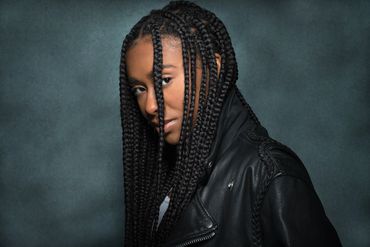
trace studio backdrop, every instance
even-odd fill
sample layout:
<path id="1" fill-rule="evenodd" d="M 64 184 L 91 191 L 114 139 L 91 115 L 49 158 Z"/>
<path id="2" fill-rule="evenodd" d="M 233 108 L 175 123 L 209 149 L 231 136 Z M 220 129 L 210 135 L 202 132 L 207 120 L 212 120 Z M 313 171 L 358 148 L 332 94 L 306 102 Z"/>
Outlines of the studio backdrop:
<path id="1" fill-rule="evenodd" d="M 0 246 L 9 247 L 70 246 L 122 246 L 124 230 L 124 202 L 119 89 L 119 66 L 122 41 L 132 26 L 152 9 L 163 7 L 168 1 L 0 1 Z M 194 1 L 201 6 L 213 11 L 225 24 L 229 31 L 236 52 L 239 69 L 239 78 L 237 85 L 271 136 L 292 148 L 304 162 L 327 214 L 337 231 L 344 246 L 355 247 L 370 246 L 370 167 L 370 1 L 227 1 Z"/>

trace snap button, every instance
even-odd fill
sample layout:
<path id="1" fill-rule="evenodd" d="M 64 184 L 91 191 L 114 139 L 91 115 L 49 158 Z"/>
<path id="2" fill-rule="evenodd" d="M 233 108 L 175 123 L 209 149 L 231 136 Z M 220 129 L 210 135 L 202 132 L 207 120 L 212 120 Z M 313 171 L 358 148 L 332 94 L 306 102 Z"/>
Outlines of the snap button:
<path id="1" fill-rule="evenodd" d="M 234 181 L 230 181 L 232 182 L 229 182 L 228 186 L 227 186 L 230 191 L 233 187 L 234 183 Z"/>

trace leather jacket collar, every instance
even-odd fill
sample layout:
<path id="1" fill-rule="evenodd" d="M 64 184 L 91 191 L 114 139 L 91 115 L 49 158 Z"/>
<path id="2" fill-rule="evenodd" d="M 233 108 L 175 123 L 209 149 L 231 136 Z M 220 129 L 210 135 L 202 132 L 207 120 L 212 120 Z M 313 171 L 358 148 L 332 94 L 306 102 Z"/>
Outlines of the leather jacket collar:
<path id="1" fill-rule="evenodd" d="M 260 124 L 257 118 L 254 113 L 247 104 L 244 106 L 237 94 L 235 87 L 232 87 L 229 92 L 225 100 L 218 122 L 217 129 L 214 141 L 210 152 L 206 160 L 207 167 L 207 171 L 205 175 L 202 179 L 203 183 L 205 183 L 209 177 L 214 167 L 213 165 L 217 154 L 224 153 L 230 145 L 235 138 L 239 135 L 242 130 L 253 130 L 263 135 L 268 136 L 267 130 L 262 126 Z"/>
<path id="2" fill-rule="evenodd" d="M 241 130 L 260 128 L 260 131 L 267 134 L 267 131 L 261 126 L 253 118 L 251 114 L 255 114 L 251 111 L 246 111 L 246 109 L 237 95 L 235 87 L 230 89 L 230 90 L 225 100 L 218 122 L 215 138 L 212 145 L 211 150 L 206 160 L 207 169 L 205 174 L 201 179 L 200 185 L 202 186 L 206 185 L 207 181 L 215 167 L 217 156 L 224 153 L 232 142 L 230 141 L 236 138 Z M 183 227 L 174 229 L 170 236 L 170 241 L 165 244 L 165 246 L 185 246 L 199 242 L 213 237 L 218 226 L 218 224 L 210 213 L 204 206 L 200 198 L 200 191 L 198 188 L 194 197 L 191 201 L 180 220 L 178 224 Z M 194 221 L 186 221 L 186 219 L 197 219 Z M 185 220 L 186 224 L 181 222 Z"/>

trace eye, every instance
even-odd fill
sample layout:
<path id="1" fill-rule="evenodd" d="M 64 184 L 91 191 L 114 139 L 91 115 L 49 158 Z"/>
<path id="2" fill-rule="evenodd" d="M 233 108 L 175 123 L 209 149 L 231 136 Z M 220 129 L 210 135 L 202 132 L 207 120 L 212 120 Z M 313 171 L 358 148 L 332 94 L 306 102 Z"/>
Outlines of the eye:
<path id="1" fill-rule="evenodd" d="M 164 86 L 168 85 L 171 81 L 172 78 L 168 77 L 166 78 L 162 78 L 162 86 Z"/>
<path id="2" fill-rule="evenodd" d="M 145 87 L 141 86 L 138 86 L 131 88 L 131 90 L 135 96 L 137 96 L 143 93 L 144 91 L 145 93 Z"/>

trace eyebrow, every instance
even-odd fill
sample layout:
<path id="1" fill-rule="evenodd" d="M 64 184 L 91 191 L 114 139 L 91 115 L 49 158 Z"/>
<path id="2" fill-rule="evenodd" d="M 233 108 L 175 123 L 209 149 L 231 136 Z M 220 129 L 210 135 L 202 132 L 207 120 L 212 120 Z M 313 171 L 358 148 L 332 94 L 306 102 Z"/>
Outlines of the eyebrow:
<path id="1" fill-rule="evenodd" d="M 139 82 L 138 81 L 138 80 L 134 78 L 130 77 L 128 77 L 128 81 L 130 85 L 132 85 Z M 170 64 L 164 64 L 162 67 L 162 69 L 171 68 L 178 68 L 174 65 Z M 153 74 L 154 73 L 150 72 L 145 76 L 148 78 L 152 78 Z"/>

